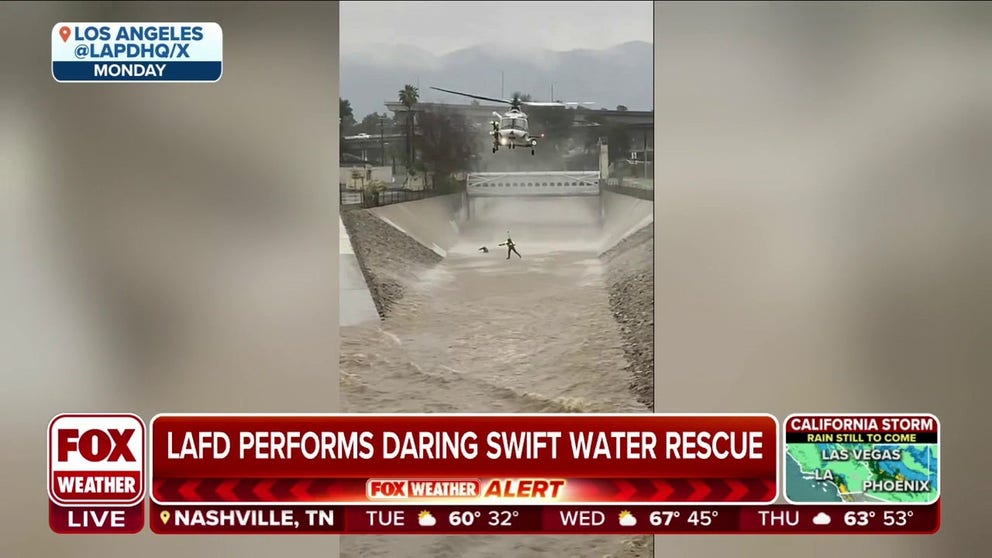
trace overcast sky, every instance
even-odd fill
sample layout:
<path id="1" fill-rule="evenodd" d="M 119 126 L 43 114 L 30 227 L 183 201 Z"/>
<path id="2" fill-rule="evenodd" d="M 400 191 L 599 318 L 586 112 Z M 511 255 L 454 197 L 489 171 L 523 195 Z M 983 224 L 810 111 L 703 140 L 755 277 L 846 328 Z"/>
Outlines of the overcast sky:
<path id="1" fill-rule="evenodd" d="M 582 1 L 560 2 L 496 2 L 490 1 L 414 2 L 386 1 L 352 2 L 340 2 L 340 47 L 343 54 L 377 43 L 412 44 L 435 54 L 443 54 L 469 46 L 508 39 L 540 47 L 561 51 L 579 48 L 599 49 L 634 40 L 653 42 L 653 1 L 624 2 Z"/>

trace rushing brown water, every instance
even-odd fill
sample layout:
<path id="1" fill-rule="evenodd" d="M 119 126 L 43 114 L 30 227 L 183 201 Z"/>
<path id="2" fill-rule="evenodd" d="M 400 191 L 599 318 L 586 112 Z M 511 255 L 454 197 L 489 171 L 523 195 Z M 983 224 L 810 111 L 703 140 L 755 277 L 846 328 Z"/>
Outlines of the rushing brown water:
<path id="1" fill-rule="evenodd" d="M 573 412 L 647 412 L 634 400 L 622 371 L 625 363 L 618 327 L 610 311 L 595 239 L 598 235 L 597 222 L 528 228 L 515 226 L 514 239 L 522 256 L 507 260 L 505 250 L 494 246 L 505 232 L 489 222 L 475 221 L 463 226 L 459 243 L 447 251 L 446 258 L 412 285 L 388 319 L 370 325 L 342 328 L 341 387 L 345 412 L 443 412 L 500 413 Z M 647 556 L 644 539 L 582 536 L 421 536 L 413 537 L 343 537 L 341 556 L 490 557 L 560 556 L 564 557 Z M 486 255 L 477 249 L 486 244 L 493 250 Z"/>

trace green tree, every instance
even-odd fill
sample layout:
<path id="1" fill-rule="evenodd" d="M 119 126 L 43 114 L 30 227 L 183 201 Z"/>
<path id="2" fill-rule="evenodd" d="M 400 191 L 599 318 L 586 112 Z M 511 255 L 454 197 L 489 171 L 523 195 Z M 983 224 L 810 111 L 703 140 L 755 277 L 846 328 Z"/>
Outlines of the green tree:
<path id="1" fill-rule="evenodd" d="M 435 183 L 449 184 L 452 174 L 470 170 L 473 151 L 472 147 L 475 143 L 471 127 L 464 116 L 455 112 L 439 110 L 421 111 L 418 127 L 420 132 L 416 139 L 421 155 L 424 170 L 433 172 Z"/>
<path id="2" fill-rule="evenodd" d="M 366 133 L 372 135 L 379 135 L 381 131 L 388 134 L 391 130 L 392 126 L 392 122 L 387 115 L 374 112 L 365 116 L 359 124 L 354 128 L 355 133 Z M 386 119 L 383 121 L 380 119 Z M 381 121 L 382 125 L 380 126 Z"/>
<path id="3" fill-rule="evenodd" d="M 414 136 L 413 129 L 414 124 L 413 113 L 413 108 L 419 100 L 419 91 L 417 87 L 407 84 L 398 93 L 398 99 L 407 109 L 406 123 L 407 153 L 407 164 L 408 168 L 412 168 L 414 163 L 415 155 L 413 136 Z"/>
<path id="4" fill-rule="evenodd" d="M 618 124 L 612 124 L 607 127 L 607 134 L 609 161 L 613 163 L 624 161 L 628 158 L 631 147 L 631 139 L 623 126 Z"/>
<path id="5" fill-rule="evenodd" d="M 339 107 L 340 127 L 341 135 L 347 135 L 352 132 L 356 124 L 353 109 L 349 100 L 339 98 Z"/>

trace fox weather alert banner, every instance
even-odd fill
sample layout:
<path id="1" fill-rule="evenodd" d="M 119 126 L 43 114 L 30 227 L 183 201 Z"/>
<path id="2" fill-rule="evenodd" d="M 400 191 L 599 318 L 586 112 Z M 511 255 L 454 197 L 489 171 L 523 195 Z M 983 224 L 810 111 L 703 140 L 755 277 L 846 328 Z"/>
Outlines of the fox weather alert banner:
<path id="1" fill-rule="evenodd" d="M 52 75 L 57 82 L 98 83 L 133 82 L 165 82 L 178 83 L 219 81 L 223 72 L 223 33 L 218 23 L 58 23 L 52 29 Z"/>
<path id="2" fill-rule="evenodd" d="M 939 529 L 939 421 L 931 415 L 791 415 L 783 435 L 777 417 L 765 414 L 158 414 L 147 422 L 135 414 L 64 413 L 51 420 L 48 431 L 48 488 L 50 528 L 59 534 L 136 533 L 148 528 L 159 535 L 314 534 L 842 534 L 933 534 Z M 789 504 L 777 504 L 783 473 Z"/>
<path id="3" fill-rule="evenodd" d="M 468 415 L 439 417 L 430 415 L 218 416 L 159 415 L 152 420 L 150 430 L 151 498 L 162 504 L 240 502 L 326 502 L 349 503 L 391 502 L 461 504 L 621 503 L 646 502 L 770 503 L 777 497 L 778 423 L 771 415 L 683 416 L 641 415 Z"/>

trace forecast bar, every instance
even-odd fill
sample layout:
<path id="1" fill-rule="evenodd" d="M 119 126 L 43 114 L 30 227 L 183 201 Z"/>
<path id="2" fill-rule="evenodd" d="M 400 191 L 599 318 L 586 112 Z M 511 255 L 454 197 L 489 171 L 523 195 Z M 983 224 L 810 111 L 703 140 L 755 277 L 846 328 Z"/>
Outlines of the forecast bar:
<path id="1" fill-rule="evenodd" d="M 832 535 L 935 534 L 940 526 L 940 506 L 938 502 L 928 506 L 801 506 L 789 505 L 751 506 L 508 506 L 420 506 L 358 505 L 336 506 L 310 505 L 189 505 L 173 506 L 151 505 L 149 523 L 153 532 L 164 535 L 313 534 L 357 535 L 496 534 L 647 534 L 652 535 L 705 534 Z"/>

